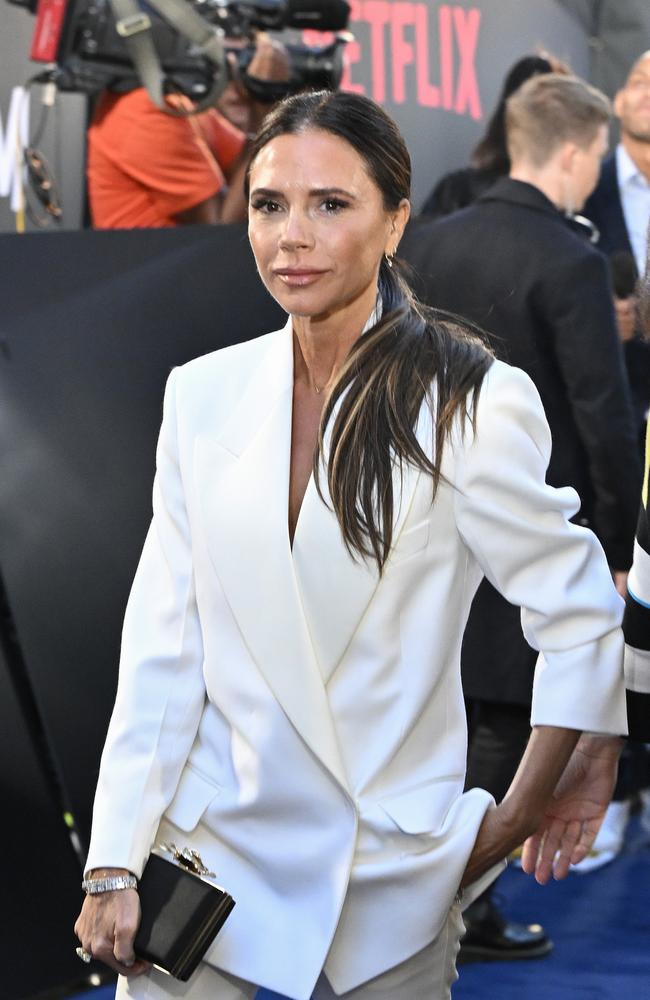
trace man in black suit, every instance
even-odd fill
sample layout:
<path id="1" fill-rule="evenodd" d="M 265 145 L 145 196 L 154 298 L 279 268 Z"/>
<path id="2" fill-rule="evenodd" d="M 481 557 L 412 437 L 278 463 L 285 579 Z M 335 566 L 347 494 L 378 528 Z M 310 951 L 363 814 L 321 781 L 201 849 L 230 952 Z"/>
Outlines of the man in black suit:
<path id="1" fill-rule="evenodd" d="M 582 502 L 576 520 L 595 529 L 604 547 L 619 589 L 624 592 L 626 572 L 631 563 L 640 479 L 640 469 L 621 348 L 617 336 L 606 260 L 570 220 L 596 184 L 601 157 L 606 149 L 610 104 L 603 95 L 576 78 L 549 74 L 530 79 L 507 103 L 507 126 L 511 171 L 471 206 L 441 220 L 413 227 L 401 245 L 401 253 L 416 269 L 416 289 L 424 301 L 472 320 L 486 331 L 497 356 L 527 371 L 538 388 L 552 432 L 553 450 L 547 478 L 553 486 L 573 486 Z M 523 639 L 518 613 L 484 580 L 474 602 L 463 646 L 463 677 L 469 708 L 471 740 L 468 762 L 468 786 L 485 786 L 499 799 L 505 794 L 528 737 L 534 665 L 538 656 Z M 544 954 L 552 946 L 541 929 L 506 924 L 490 900 L 484 898 L 467 912 L 468 931 L 463 947 L 466 958 L 520 958 Z"/>
<path id="2" fill-rule="evenodd" d="M 626 251 L 634 257 L 638 273 L 642 275 L 645 264 L 646 235 L 650 221 L 650 50 L 641 56 L 633 66 L 624 85 L 617 93 L 614 102 L 614 109 L 620 124 L 620 141 L 614 153 L 605 159 L 597 186 L 585 204 L 584 213 L 598 228 L 600 236 L 597 246 L 609 256 L 618 251 Z"/>

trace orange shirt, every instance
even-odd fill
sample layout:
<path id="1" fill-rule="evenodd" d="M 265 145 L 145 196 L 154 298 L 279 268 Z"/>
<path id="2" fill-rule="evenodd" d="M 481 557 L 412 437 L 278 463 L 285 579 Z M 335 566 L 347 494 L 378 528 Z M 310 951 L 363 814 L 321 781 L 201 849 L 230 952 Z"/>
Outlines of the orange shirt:
<path id="1" fill-rule="evenodd" d="M 175 216 L 217 194 L 226 183 L 224 173 L 238 156 L 245 142 L 245 136 L 214 109 L 186 118 L 177 118 L 166 114 L 154 105 L 143 87 L 122 95 L 106 92 L 100 98 L 88 134 L 88 153 L 87 174 L 91 216 L 94 228 L 168 227 L 176 225 Z"/>

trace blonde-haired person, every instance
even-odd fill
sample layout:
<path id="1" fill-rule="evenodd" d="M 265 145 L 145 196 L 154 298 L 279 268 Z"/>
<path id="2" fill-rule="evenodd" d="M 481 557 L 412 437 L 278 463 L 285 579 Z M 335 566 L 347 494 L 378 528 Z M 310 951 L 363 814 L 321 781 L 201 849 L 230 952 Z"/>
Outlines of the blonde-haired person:
<path id="1" fill-rule="evenodd" d="M 394 259 L 409 212 L 410 161 L 402 136 L 382 109 L 359 95 L 323 92 L 291 98 L 270 114 L 252 150 L 249 174 L 249 235 L 261 279 L 289 315 L 284 329 L 191 362 L 170 375 L 159 445 L 153 519 L 126 613 L 118 694 L 99 773 L 87 875 L 96 889 L 105 875 L 139 877 L 153 842 L 170 838 L 195 848 L 233 894 L 238 904 L 190 983 L 177 984 L 133 958 L 133 936 L 140 916 L 135 888 L 88 895 L 75 928 L 84 949 L 120 972 L 118 997 L 241 1000 L 265 986 L 297 1000 L 404 1000 L 449 999 L 462 924 L 459 891 L 469 900 L 500 870 L 505 854 L 529 834 L 543 835 L 543 846 L 526 857 L 541 882 L 586 852 L 612 786 L 618 733 L 625 730 L 621 606 L 595 536 L 567 522 L 577 503 L 572 490 L 555 491 L 544 482 L 551 441 L 539 398 L 527 376 L 496 361 L 469 331 L 417 306 Z M 460 643 L 471 600 L 483 573 L 524 607 L 530 638 L 542 651 L 530 745 L 507 798 L 498 807 L 482 789 L 463 794 L 466 736 L 459 666 Z M 605 763 L 591 798 L 567 763 L 578 740 L 599 744 Z M 580 737 L 582 729 L 611 736 Z M 567 790 L 553 799 L 559 779 Z"/>
<path id="2" fill-rule="evenodd" d="M 568 67 L 550 53 L 542 50 L 521 57 L 513 64 L 506 75 L 497 103 L 481 137 L 471 154 L 470 165 L 445 174 L 436 184 L 422 205 L 421 216 L 438 217 L 449 214 L 472 203 L 500 177 L 509 174 L 510 162 L 506 140 L 505 114 L 507 99 L 529 79 L 547 73 L 570 73 Z"/>
<path id="3" fill-rule="evenodd" d="M 560 192 L 563 210 L 570 213 L 580 209 L 597 181 L 601 159 L 607 148 L 607 126 L 611 116 L 611 105 L 603 93 L 576 77 L 554 74 L 549 74 L 528 82 L 509 98 L 506 107 L 506 125 L 507 145 L 511 163 L 510 177 L 544 171 L 550 177 L 560 176 L 555 167 L 555 154 L 561 158 L 577 160 L 582 154 L 584 170 L 565 177 L 564 191 Z M 597 156 L 591 156 L 592 149 L 596 150 Z M 539 184 L 540 176 L 536 173 L 535 179 Z"/>

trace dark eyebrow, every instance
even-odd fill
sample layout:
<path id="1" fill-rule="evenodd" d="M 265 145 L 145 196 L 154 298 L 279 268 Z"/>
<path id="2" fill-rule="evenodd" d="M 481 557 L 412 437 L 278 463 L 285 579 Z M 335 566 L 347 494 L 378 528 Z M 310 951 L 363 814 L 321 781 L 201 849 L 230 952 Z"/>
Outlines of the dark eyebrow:
<path id="1" fill-rule="evenodd" d="M 340 195 L 352 200 L 356 200 L 356 197 L 350 192 L 344 189 L 336 187 L 332 187 L 328 188 L 311 189 L 310 195 L 315 196 L 322 196 Z"/>
<path id="2" fill-rule="evenodd" d="M 336 187 L 330 187 L 328 188 L 319 188 L 310 190 L 310 196 L 319 197 L 325 197 L 335 195 L 340 195 L 352 200 L 356 200 L 356 196 L 344 189 Z M 251 197 L 256 196 L 263 196 L 272 199 L 278 199 L 284 197 L 283 193 L 276 190 L 264 188 L 255 188 L 251 193 Z"/>
<path id="3" fill-rule="evenodd" d="M 276 199 L 282 196 L 280 192 L 272 189 L 260 188 L 254 188 L 250 193 L 251 198 L 254 195 L 267 197 L 272 199 Z"/>

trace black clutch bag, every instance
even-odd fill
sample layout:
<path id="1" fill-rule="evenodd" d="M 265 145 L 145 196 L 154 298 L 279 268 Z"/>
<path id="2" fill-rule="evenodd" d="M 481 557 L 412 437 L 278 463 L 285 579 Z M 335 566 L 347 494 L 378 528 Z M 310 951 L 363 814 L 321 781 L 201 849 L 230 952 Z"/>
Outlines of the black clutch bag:
<path id="1" fill-rule="evenodd" d="M 134 946 L 136 956 L 150 962 L 161 970 L 182 981 L 189 979 L 222 926 L 235 904 L 234 899 L 214 882 L 214 875 L 205 868 L 199 855 L 188 848 L 180 850 L 173 844 L 163 844 L 153 848 L 138 885 L 142 915 Z"/>

